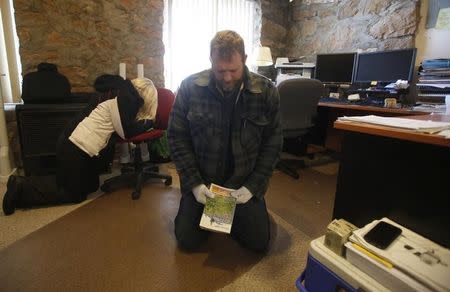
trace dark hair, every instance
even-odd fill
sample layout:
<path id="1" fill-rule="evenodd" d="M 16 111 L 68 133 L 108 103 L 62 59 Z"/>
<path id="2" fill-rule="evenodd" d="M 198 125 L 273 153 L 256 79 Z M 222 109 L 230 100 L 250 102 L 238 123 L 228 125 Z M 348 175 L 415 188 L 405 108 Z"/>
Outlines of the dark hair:
<path id="1" fill-rule="evenodd" d="M 244 60 L 245 55 L 245 51 L 244 42 L 242 38 L 239 34 L 234 31 L 226 30 L 217 32 L 213 39 L 211 40 L 210 47 L 210 56 L 212 56 L 213 51 L 217 51 L 219 56 L 221 59 L 230 60 L 232 55 L 236 52 L 240 54 Z"/>

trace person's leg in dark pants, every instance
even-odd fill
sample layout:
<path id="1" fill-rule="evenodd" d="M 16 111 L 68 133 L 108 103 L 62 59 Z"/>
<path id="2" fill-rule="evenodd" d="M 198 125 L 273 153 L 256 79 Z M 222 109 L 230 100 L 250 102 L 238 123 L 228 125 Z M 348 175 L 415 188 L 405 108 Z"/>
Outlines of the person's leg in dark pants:
<path id="1" fill-rule="evenodd" d="M 243 246 L 258 252 L 265 252 L 268 246 L 270 237 L 270 226 L 269 219 L 264 199 L 258 199 L 254 197 L 247 202 L 248 203 L 236 205 L 236 209 L 231 232 L 231 236 Z"/>
<path id="2" fill-rule="evenodd" d="M 99 188 L 99 176 L 95 158 L 90 156 L 67 139 L 58 150 L 57 155 L 58 164 L 57 181 L 58 188 L 71 195 L 75 200 L 80 202 L 86 199 L 87 194 L 94 192 Z"/>
<path id="3" fill-rule="evenodd" d="M 37 206 L 62 204 L 67 203 L 79 203 L 85 200 L 88 194 L 97 190 L 99 185 L 99 177 L 92 158 L 85 153 L 68 140 L 64 143 L 57 153 L 58 167 L 56 176 L 36 176 L 22 177 L 16 176 L 10 179 L 7 194 L 7 201 L 3 204 L 5 213 L 12 214 L 15 208 L 27 208 Z"/>
<path id="4" fill-rule="evenodd" d="M 53 205 L 69 203 L 78 203 L 84 200 L 87 197 L 79 196 L 75 196 L 72 194 L 67 192 L 62 188 L 57 185 L 55 176 L 31 176 L 29 177 L 17 177 L 17 181 L 21 184 L 20 188 L 21 192 L 17 195 L 16 207 L 21 208 L 28 208 L 36 206 Z"/>
<path id="5" fill-rule="evenodd" d="M 192 250 L 198 248 L 207 238 L 210 232 L 200 229 L 199 224 L 203 211 L 205 205 L 198 203 L 192 193 L 188 193 L 190 194 L 183 195 L 180 201 L 179 209 L 177 215 L 175 219 L 175 232 L 176 238 L 180 247 L 187 250 Z"/>

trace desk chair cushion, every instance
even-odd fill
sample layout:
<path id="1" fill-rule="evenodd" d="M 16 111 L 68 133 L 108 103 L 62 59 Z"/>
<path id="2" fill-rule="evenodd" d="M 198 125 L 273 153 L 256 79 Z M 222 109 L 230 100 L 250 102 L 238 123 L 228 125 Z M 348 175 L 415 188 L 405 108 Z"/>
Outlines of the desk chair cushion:
<path id="1" fill-rule="evenodd" d="M 164 130 L 158 129 L 152 129 L 147 132 L 125 139 L 119 138 L 118 142 L 121 143 L 133 143 L 137 144 L 139 143 L 157 139 L 162 137 L 164 134 Z"/>
<path id="2" fill-rule="evenodd" d="M 163 88 L 159 88 L 157 89 L 158 93 L 158 109 L 156 115 L 155 123 L 154 125 L 154 129 L 161 129 L 165 130 L 168 126 L 170 113 L 174 102 L 174 93 L 168 89 Z"/>

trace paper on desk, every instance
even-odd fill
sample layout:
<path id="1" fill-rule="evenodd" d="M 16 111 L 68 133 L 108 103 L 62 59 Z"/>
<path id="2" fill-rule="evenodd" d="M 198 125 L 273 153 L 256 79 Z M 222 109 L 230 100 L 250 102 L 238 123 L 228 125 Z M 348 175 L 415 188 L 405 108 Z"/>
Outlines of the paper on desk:
<path id="1" fill-rule="evenodd" d="M 418 83 L 417 86 L 427 86 L 431 87 L 440 88 L 442 89 L 450 87 L 450 84 L 446 83 L 429 83 L 423 82 L 425 83 Z"/>
<path id="2" fill-rule="evenodd" d="M 450 139 L 450 130 L 442 130 L 444 131 L 439 131 L 441 132 L 437 133 L 437 135 L 442 136 L 443 136 L 447 139 Z"/>
<path id="3" fill-rule="evenodd" d="M 428 120 L 418 120 L 405 118 L 391 117 L 384 117 L 372 115 L 366 116 L 341 117 L 337 120 L 343 121 L 347 121 L 372 124 L 385 126 L 406 129 L 429 133 L 435 133 L 446 129 L 450 129 L 450 122 L 439 122 Z"/>
<path id="4" fill-rule="evenodd" d="M 445 115 L 446 109 L 445 105 L 431 105 L 421 104 L 423 105 L 415 106 L 414 105 L 413 110 L 418 111 L 420 111 L 432 113 L 444 113 Z"/>

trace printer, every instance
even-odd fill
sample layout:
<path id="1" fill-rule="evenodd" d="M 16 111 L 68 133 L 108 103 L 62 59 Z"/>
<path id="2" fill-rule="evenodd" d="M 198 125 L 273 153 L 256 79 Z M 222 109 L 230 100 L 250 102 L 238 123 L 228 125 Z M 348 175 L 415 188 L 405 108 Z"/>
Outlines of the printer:
<path id="1" fill-rule="evenodd" d="M 315 66 L 315 64 L 313 63 L 300 62 L 300 61 L 289 62 L 289 58 L 281 57 L 276 59 L 275 67 L 277 71 L 276 83 L 278 84 L 284 80 L 296 78 L 312 78 Z"/>

